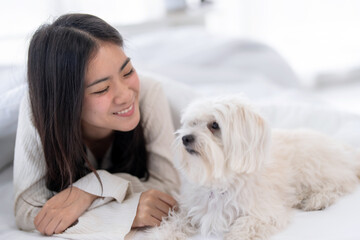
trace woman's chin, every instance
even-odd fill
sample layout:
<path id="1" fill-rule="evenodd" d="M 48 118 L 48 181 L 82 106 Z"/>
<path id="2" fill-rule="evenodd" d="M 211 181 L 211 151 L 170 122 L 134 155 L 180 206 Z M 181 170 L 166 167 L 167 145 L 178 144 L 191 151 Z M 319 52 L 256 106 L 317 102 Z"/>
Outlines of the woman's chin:
<path id="1" fill-rule="evenodd" d="M 122 123 L 123 122 L 117 130 L 116 128 L 116 130 L 125 132 L 134 130 L 140 122 L 140 115 L 138 110 L 134 112 L 134 114 L 128 117 L 124 117 L 121 119 L 123 119 Z"/>

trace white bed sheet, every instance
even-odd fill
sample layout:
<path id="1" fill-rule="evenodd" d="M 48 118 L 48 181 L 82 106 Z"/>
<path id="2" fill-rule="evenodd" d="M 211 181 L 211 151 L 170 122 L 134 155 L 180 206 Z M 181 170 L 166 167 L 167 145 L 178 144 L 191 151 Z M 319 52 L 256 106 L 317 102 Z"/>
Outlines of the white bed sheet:
<path id="1" fill-rule="evenodd" d="M 31 233 L 18 230 L 16 226 L 13 211 L 13 189 L 12 180 L 13 172 L 13 168 L 14 167 L 10 166 L 3 170 L 0 174 L 0 214 L 0 239 L 5 240 L 23 240 L 27 239 L 31 240 L 40 239 L 60 239 L 55 237 L 46 237 L 42 236 L 38 233 Z"/>

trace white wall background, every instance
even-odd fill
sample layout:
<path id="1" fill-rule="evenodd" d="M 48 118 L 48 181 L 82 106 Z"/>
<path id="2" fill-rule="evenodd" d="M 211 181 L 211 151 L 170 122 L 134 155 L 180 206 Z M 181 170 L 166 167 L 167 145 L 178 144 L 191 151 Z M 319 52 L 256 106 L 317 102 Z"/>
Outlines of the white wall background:
<path id="1" fill-rule="evenodd" d="M 95 0 L 14 0 L 10 1 L 0 1 L 0 65 L 17 64 L 22 64 L 25 60 L 25 54 L 28 42 L 32 34 L 41 24 L 52 21 L 58 16 L 65 13 L 72 12 L 90 13 L 98 16 L 112 24 L 120 24 L 127 25 L 136 24 L 164 17 L 166 12 L 164 0 Z"/>
<path id="2" fill-rule="evenodd" d="M 281 53 L 290 63 L 306 84 L 312 85 L 315 77 L 322 73 L 335 72 L 347 72 L 360 69 L 360 0 L 214 0 L 212 8 L 206 11 L 199 11 L 204 17 L 207 28 L 214 33 L 229 36 L 254 39 L 269 44 Z M 11 0 L 13 1 L 0 1 L 0 65 L 19 64 L 24 64 L 27 47 L 27 43 L 35 29 L 42 23 L 53 20 L 53 18 L 67 12 L 84 12 L 97 15 L 112 24 L 130 25 L 166 18 L 166 9 L 183 8 L 187 3 L 193 10 L 199 1 L 195 0 L 55 0 Z"/>
<path id="3" fill-rule="evenodd" d="M 331 71 L 338 72 L 346 71 L 357 68 L 360 70 L 360 0 L 218 0 L 214 11 L 208 15 L 207 22 L 209 29 L 216 33 L 254 39 L 268 44 L 276 48 L 288 60 L 298 73 L 302 75 L 304 81 L 311 81 L 318 73 Z"/>

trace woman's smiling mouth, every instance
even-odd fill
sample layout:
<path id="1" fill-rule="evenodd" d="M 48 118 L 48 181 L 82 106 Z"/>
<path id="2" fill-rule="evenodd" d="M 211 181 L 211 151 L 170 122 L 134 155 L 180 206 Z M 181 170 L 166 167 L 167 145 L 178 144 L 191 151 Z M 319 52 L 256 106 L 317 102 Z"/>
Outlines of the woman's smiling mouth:
<path id="1" fill-rule="evenodd" d="M 126 117 L 131 116 L 134 112 L 134 102 L 130 107 L 121 111 L 117 112 L 116 112 L 113 114 L 119 116 L 123 117 Z"/>

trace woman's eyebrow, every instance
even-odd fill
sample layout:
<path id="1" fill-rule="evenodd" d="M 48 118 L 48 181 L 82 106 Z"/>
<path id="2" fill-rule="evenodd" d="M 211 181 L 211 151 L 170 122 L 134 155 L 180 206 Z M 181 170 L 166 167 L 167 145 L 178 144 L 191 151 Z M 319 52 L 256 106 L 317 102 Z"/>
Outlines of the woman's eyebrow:
<path id="1" fill-rule="evenodd" d="M 106 77 L 95 81 L 87 86 L 86 88 L 88 88 L 101 82 L 103 82 L 109 80 L 109 77 Z"/>
<path id="2" fill-rule="evenodd" d="M 124 62 L 122 65 L 120 69 L 120 72 L 123 70 L 130 61 L 131 59 L 128 57 Z"/>
<path id="3" fill-rule="evenodd" d="M 95 81 L 87 86 L 86 88 L 88 88 L 92 86 L 102 82 L 105 81 L 109 80 L 110 77 L 106 77 Z M 121 66 L 120 69 L 120 73 L 123 70 L 130 61 L 131 59 L 128 57 Z"/>

